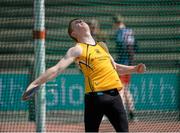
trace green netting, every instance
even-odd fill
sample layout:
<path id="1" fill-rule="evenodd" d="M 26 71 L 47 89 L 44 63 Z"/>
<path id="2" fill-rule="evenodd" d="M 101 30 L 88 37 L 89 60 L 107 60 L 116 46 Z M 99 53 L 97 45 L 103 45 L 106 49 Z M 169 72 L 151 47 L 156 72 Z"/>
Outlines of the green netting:
<path id="1" fill-rule="evenodd" d="M 137 118 L 133 121 L 129 120 L 129 127 L 131 132 L 180 132 L 180 100 L 179 79 L 180 57 L 180 32 L 179 28 L 180 24 L 180 18 L 179 16 L 180 2 L 176 0 L 110 0 L 45 0 L 45 27 L 47 31 L 46 36 L 46 68 L 53 66 L 64 56 L 69 47 L 74 46 L 74 41 L 67 35 L 68 22 L 72 19 L 77 18 L 81 18 L 87 21 L 94 19 L 98 20 L 100 25 L 100 29 L 107 35 L 105 40 L 112 56 L 116 59 L 119 51 L 116 46 L 112 18 L 115 14 L 119 14 L 123 15 L 126 26 L 134 31 L 137 45 L 137 50 L 134 57 L 134 64 L 143 63 L 147 65 L 147 72 L 141 75 L 133 74 L 129 88 L 133 96 L 135 109 L 134 113 Z M 24 103 L 20 98 L 28 85 L 34 78 L 34 65 L 35 55 L 34 51 L 33 30 L 34 25 L 33 14 L 33 0 L 1 0 L 0 3 L 0 132 L 27 132 L 36 131 L 35 115 L 36 115 L 35 103 L 34 99 Z M 75 64 L 71 64 L 64 73 L 46 84 L 46 131 L 51 132 L 77 132 L 84 131 L 84 79 L 81 73 Z M 114 130 L 107 119 L 102 121 L 100 128 L 100 132 L 112 132 Z"/>

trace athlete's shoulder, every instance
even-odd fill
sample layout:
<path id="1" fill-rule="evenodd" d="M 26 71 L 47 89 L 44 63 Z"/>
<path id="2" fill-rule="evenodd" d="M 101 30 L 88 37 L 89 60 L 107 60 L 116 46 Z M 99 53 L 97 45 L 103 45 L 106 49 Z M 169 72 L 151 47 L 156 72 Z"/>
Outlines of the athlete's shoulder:
<path id="1" fill-rule="evenodd" d="M 77 44 L 73 47 L 69 48 L 68 53 L 72 54 L 71 55 L 71 56 L 76 57 L 80 56 L 82 52 L 82 48 Z"/>

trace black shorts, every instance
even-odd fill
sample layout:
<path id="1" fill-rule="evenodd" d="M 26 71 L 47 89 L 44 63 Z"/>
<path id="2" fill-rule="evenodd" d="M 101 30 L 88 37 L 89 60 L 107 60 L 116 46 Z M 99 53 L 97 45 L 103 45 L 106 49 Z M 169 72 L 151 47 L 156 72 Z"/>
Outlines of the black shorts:
<path id="1" fill-rule="evenodd" d="M 85 95 L 85 115 L 84 119 L 85 125 L 85 131 L 88 132 L 98 132 L 99 128 L 103 115 L 106 115 L 113 126 L 117 132 L 128 132 L 128 125 L 127 116 L 122 102 L 121 98 L 117 89 L 111 89 L 111 90 L 99 92 L 93 92 L 86 94 Z"/>

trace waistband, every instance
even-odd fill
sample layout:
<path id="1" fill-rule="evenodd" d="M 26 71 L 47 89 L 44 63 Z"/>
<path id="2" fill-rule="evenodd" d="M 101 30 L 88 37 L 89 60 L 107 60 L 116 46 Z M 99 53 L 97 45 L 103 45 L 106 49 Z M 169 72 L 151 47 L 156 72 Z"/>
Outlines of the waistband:
<path id="1" fill-rule="evenodd" d="M 118 88 L 114 88 L 114 89 L 104 91 L 92 92 L 86 93 L 85 95 L 98 96 L 100 96 L 106 94 L 119 94 L 118 90 L 116 89 Z"/>

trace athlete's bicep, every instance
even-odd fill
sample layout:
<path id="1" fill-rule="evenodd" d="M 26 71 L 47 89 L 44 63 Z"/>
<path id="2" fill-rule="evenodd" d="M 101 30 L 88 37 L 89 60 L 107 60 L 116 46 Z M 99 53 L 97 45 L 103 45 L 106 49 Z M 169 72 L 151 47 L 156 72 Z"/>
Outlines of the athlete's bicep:
<path id="1" fill-rule="evenodd" d="M 79 56 L 80 52 L 81 52 L 80 49 L 75 48 L 77 47 L 73 47 L 69 49 L 64 57 L 57 63 L 56 67 L 58 70 L 60 72 L 65 69 L 72 63 L 73 63 L 76 57 Z"/>

